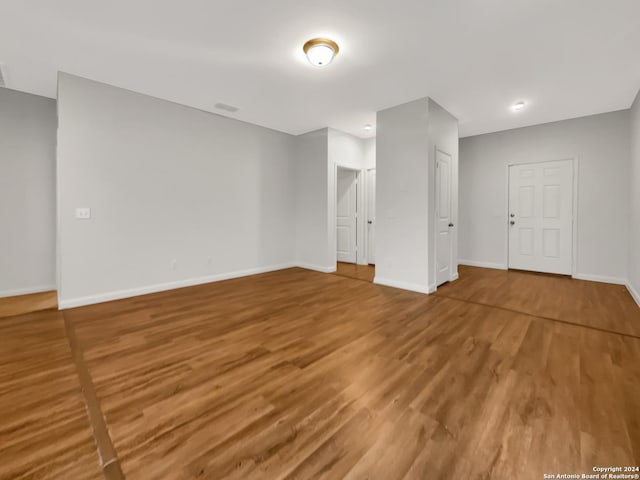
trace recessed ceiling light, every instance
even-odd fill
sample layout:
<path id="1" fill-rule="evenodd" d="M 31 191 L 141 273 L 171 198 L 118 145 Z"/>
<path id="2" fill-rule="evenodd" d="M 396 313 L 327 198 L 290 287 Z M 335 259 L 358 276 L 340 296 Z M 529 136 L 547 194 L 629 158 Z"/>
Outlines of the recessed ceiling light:
<path id="1" fill-rule="evenodd" d="M 334 57 L 338 54 L 339 48 L 336 42 L 326 38 L 315 38 L 308 41 L 304 44 L 303 49 L 309 62 L 316 67 L 324 67 L 330 64 Z"/>
<path id="2" fill-rule="evenodd" d="M 517 111 L 523 110 L 525 106 L 525 102 L 521 101 L 516 103 L 512 106 L 512 110 Z"/>
<path id="3" fill-rule="evenodd" d="M 364 126 L 364 130 L 366 131 L 370 131 L 374 128 L 373 127 L 371 124 L 367 124 Z"/>

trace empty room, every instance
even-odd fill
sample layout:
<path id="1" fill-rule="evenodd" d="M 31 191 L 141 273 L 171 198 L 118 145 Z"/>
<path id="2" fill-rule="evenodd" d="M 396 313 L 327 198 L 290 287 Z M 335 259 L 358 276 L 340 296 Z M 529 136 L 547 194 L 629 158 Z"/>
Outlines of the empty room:
<path id="1" fill-rule="evenodd" d="M 0 480 L 373 479 L 377 480 L 520 479 L 640 479 L 640 1 L 544 0 L 255 1 L 157 1 L 3 0 L 0 4 Z"/>

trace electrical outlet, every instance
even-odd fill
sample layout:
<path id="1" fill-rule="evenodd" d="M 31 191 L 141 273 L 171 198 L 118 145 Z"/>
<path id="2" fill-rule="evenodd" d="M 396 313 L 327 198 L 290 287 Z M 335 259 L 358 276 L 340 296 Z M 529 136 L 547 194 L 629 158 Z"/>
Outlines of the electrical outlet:
<path id="1" fill-rule="evenodd" d="M 78 219 L 90 219 L 91 217 L 91 209 L 89 208 L 83 207 L 85 208 L 76 208 L 75 213 L 75 218 Z"/>

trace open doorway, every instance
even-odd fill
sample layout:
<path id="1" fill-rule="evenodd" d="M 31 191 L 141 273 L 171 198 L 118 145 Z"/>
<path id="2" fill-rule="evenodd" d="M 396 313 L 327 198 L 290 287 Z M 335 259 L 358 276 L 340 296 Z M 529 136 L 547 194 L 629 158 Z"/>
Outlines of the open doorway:
<path id="1" fill-rule="evenodd" d="M 336 233 L 336 274 L 342 276 L 373 282 L 375 271 L 375 169 L 359 170 L 336 165 L 336 213 L 335 217 Z"/>
<path id="2" fill-rule="evenodd" d="M 341 167 L 337 167 L 336 186 L 336 254 L 337 262 L 355 264 L 357 263 L 358 249 L 358 244 L 362 242 L 358 237 L 358 211 L 361 207 L 358 201 L 358 171 Z"/>

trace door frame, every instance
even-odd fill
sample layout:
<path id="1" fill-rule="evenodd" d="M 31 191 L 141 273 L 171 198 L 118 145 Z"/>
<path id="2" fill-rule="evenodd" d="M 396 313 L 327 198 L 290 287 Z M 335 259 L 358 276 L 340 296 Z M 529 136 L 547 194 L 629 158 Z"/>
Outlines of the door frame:
<path id="1" fill-rule="evenodd" d="M 575 278 L 576 274 L 577 260 L 577 254 L 578 214 L 579 159 L 576 155 L 572 157 L 558 158 L 559 159 L 536 161 L 526 161 L 526 160 L 510 162 L 506 165 L 506 173 L 505 208 L 504 216 L 505 240 L 505 250 L 506 255 L 504 265 L 505 270 L 509 270 L 509 223 L 510 171 L 511 166 L 528 165 L 536 165 L 546 163 L 561 161 L 571 161 L 572 167 L 572 185 L 573 189 L 572 196 L 572 240 L 571 277 Z"/>
<path id="2" fill-rule="evenodd" d="M 337 267 L 337 240 L 336 235 L 337 221 L 337 178 L 338 168 L 356 172 L 356 183 L 357 187 L 356 204 L 356 212 L 357 216 L 356 223 L 356 265 L 367 264 L 366 249 L 362 246 L 365 230 L 363 226 L 365 222 L 362 221 L 364 200 L 364 174 L 365 170 L 353 168 L 334 161 L 332 171 L 333 184 L 330 194 L 329 209 L 329 225 L 330 231 L 329 235 L 330 241 L 330 255 L 331 263 Z"/>

